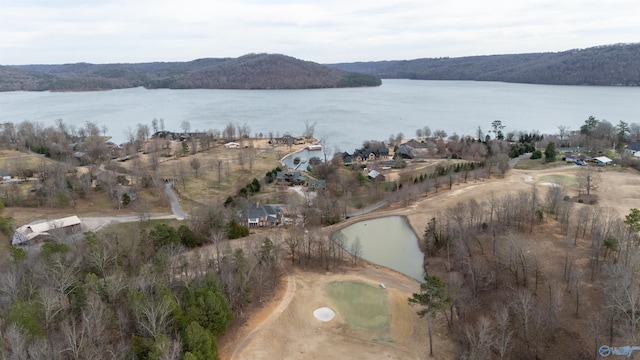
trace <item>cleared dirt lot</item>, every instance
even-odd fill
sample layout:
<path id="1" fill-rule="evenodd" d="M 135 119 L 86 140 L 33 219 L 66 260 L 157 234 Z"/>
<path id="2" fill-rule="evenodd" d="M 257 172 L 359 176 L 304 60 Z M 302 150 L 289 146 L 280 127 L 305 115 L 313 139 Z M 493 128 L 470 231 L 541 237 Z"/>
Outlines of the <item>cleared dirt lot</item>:
<path id="1" fill-rule="evenodd" d="M 407 298 L 419 289 L 419 284 L 413 280 L 378 266 L 368 265 L 336 274 L 296 271 L 289 279 L 296 279 L 293 291 L 284 280 L 280 295 L 252 316 L 240 330 L 222 339 L 220 343 L 222 359 L 339 359 L 343 358 L 362 359 L 424 359 L 428 353 L 428 338 L 426 321 L 415 314 L 416 309 L 408 305 Z M 564 182 L 571 197 L 577 195 L 577 190 L 570 186 L 579 168 L 575 166 L 564 166 L 543 170 L 511 170 L 505 179 L 493 179 L 457 185 L 450 191 L 441 191 L 436 195 L 431 194 L 407 208 L 389 206 L 374 213 L 351 219 L 335 227 L 326 229 L 326 233 L 360 220 L 390 215 L 406 215 L 418 236 L 422 233 L 427 222 L 437 213 L 458 202 L 473 199 L 480 201 L 489 198 L 492 194 L 497 197 L 520 190 L 528 191 L 535 183 L 542 198 L 556 176 Z M 387 287 L 389 299 L 388 306 L 391 326 L 388 332 L 383 333 L 351 329 L 339 313 L 333 321 L 324 323 L 314 318 L 311 312 L 321 306 L 333 306 L 325 290 L 325 285 L 335 281 L 360 281 L 375 285 L 383 282 Z M 622 216 L 628 214 L 631 207 L 640 208 L 640 173 L 630 169 L 625 171 L 612 167 L 597 173 L 600 178 L 596 192 L 599 206 L 614 208 Z M 435 359 L 454 359 L 455 345 L 448 337 L 446 323 L 440 315 L 435 323 L 434 342 Z M 541 240 L 549 241 L 540 251 L 540 259 L 546 259 L 549 274 L 559 271 L 551 265 L 560 261 L 553 256 L 562 256 L 561 245 L 550 233 L 538 234 Z M 569 341 L 573 341 L 583 325 L 581 320 L 575 322 L 562 333 Z M 601 293 L 592 285 L 588 285 L 595 295 Z M 585 301 L 585 309 L 598 303 Z M 287 296 L 286 306 L 278 307 Z M 576 207 L 591 206 L 577 203 Z M 437 266 L 438 259 L 434 259 L 433 267 Z M 588 251 L 586 247 L 580 251 Z"/>

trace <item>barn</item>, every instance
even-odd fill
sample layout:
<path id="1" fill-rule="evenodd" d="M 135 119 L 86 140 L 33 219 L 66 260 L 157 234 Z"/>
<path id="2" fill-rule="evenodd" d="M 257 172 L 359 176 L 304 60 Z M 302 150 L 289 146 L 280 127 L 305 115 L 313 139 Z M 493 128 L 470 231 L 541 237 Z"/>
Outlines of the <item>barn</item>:
<path id="1" fill-rule="evenodd" d="M 12 245 L 19 245 L 29 243 L 41 242 L 55 235 L 66 235 L 81 232 L 81 221 L 75 214 L 73 216 L 31 224 L 24 225 L 18 228 L 14 233 L 12 240 Z"/>

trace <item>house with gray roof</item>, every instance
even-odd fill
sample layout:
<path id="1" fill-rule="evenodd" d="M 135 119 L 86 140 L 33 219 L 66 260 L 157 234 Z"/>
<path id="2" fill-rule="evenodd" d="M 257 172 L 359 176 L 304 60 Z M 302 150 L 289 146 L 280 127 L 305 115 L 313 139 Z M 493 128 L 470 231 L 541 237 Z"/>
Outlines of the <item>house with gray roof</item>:
<path id="1" fill-rule="evenodd" d="M 636 156 L 640 156 L 638 153 L 640 153 L 640 141 L 635 141 L 630 143 L 626 146 L 625 151 L 626 152 L 632 155 Z"/>
<path id="2" fill-rule="evenodd" d="M 397 148 L 395 152 L 395 156 L 398 156 L 404 159 L 413 159 L 414 157 L 413 152 L 412 154 L 413 149 L 412 147 L 406 144 L 402 144 Z"/>
<path id="3" fill-rule="evenodd" d="M 271 227 L 276 226 L 282 223 L 283 215 L 283 211 L 280 206 L 271 204 L 262 204 L 258 202 L 249 205 L 243 212 L 243 221 L 247 227 Z"/>

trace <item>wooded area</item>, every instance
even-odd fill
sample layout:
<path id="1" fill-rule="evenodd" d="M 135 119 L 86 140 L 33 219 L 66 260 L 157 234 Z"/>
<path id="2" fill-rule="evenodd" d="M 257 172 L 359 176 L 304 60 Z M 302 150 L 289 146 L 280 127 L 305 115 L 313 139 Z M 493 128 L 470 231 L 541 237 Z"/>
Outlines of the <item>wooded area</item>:
<path id="1" fill-rule="evenodd" d="M 143 87 L 151 89 L 158 88 L 183 89 L 296 89 L 377 86 L 381 84 L 380 79 L 372 75 L 356 74 L 334 69 L 315 63 L 277 54 L 251 54 L 236 58 L 200 59 L 189 62 L 121 64 L 93 64 L 83 63 L 59 65 L 36 65 L 0 66 L 0 91 L 85 91 Z"/>
<path id="2" fill-rule="evenodd" d="M 576 49 L 554 53 L 541 53 L 475 56 L 455 58 L 427 58 L 411 60 L 401 60 L 331 64 L 327 66 L 339 69 L 373 75 L 383 78 L 396 78 L 422 80 L 461 80 L 494 81 L 537 84 L 566 85 L 640 86 L 640 43 L 634 44 L 620 44 L 581 49 Z"/>

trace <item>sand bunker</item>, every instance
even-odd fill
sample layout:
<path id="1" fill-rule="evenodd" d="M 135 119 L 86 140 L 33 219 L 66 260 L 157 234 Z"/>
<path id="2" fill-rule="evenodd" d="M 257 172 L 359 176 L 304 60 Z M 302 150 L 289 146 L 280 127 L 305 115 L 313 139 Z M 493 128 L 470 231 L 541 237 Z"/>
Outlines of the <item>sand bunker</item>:
<path id="1" fill-rule="evenodd" d="M 545 186 L 553 187 L 555 188 L 560 187 L 560 185 L 556 183 L 550 182 L 542 182 L 544 183 L 540 183 L 540 185 Z"/>
<path id="2" fill-rule="evenodd" d="M 313 311 L 313 314 L 315 318 L 321 321 L 326 322 L 330 321 L 334 318 L 336 314 L 335 313 L 331 308 L 327 307 L 322 307 Z"/>

